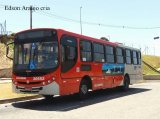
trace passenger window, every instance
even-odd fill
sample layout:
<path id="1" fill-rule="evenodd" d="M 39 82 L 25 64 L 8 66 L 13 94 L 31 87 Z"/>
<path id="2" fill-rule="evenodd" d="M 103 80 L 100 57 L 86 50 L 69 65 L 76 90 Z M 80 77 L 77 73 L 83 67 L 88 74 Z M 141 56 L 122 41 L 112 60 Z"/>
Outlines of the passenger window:
<path id="1" fill-rule="evenodd" d="M 108 63 L 115 63 L 115 59 L 114 56 L 115 58 L 114 53 L 114 48 L 111 46 L 108 45 L 106 46 L 105 47 L 106 61 Z"/>
<path id="2" fill-rule="evenodd" d="M 92 61 L 92 51 L 91 53 L 92 49 L 91 46 L 91 42 L 89 41 L 81 40 L 80 43 L 81 59 L 81 61 L 88 62 Z"/>
<path id="3" fill-rule="evenodd" d="M 94 43 L 93 47 L 94 51 L 93 49 L 94 53 L 94 61 L 99 62 L 105 62 L 104 55 L 104 49 L 103 45 L 96 43 Z"/>
<path id="4" fill-rule="evenodd" d="M 132 57 L 133 61 L 133 64 L 136 64 L 134 65 L 138 64 L 137 59 L 137 52 L 135 51 L 133 51 Z"/>
<path id="5" fill-rule="evenodd" d="M 116 48 L 116 55 L 117 63 L 124 63 L 123 52 L 122 48 L 118 48 L 120 47 Z"/>
<path id="6" fill-rule="evenodd" d="M 138 52 L 138 64 L 141 64 L 141 54 L 142 53 Z"/>
<path id="7" fill-rule="evenodd" d="M 125 50 L 126 58 L 126 64 L 131 64 L 131 50 L 127 49 Z"/>

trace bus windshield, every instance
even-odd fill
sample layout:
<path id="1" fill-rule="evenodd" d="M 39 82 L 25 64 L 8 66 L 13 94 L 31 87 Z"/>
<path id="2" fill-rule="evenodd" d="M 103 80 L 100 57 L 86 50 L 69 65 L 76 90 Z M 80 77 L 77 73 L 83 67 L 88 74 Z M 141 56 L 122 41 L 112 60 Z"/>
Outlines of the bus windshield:
<path id="1" fill-rule="evenodd" d="M 41 38 L 31 38 L 23 39 L 22 43 L 21 40 L 17 39 L 20 41 L 16 42 L 15 40 L 14 55 L 14 60 L 13 69 L 18 70 L 35 70 L 52 69 L 57 67 L 58 65 L 58 44 L 57 40 L 50 38 L 48 38 L 52 40 L 44 40 L 43 39 L 42 35 Z M 46 37 L 44 38 L 46 39 Z M 26 42 L 23 42 L 24 41 Z"/>

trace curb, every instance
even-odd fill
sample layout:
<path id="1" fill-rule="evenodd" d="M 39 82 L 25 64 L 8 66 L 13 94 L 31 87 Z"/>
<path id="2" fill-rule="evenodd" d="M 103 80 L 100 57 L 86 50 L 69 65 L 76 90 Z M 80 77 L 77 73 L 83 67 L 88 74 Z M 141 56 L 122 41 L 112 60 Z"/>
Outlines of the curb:
<path id="1" fill-rule="evenodd" d="M 154 81 L 158 80 L 157 81 L 159 80 L 160 82 L 160 79 L 143 79 L 146 80 L 152 80 L 150 81 L 154 80 L 152 81 L 156 80 Z"/>
<path id="2" fill-rule="evenodd" d="M 8 83 L 12 83 L 12 81 L 10 80 L 0 80 L 0 84 Z"/>
<path id="3" fill-rule="evenodd" d="M 12 80 L 12 78 L 0 78 L 0 80 Z"/>
<path id="4" fill-rule="evenodd" d="M 41 98 L 43 96 L 39 95 L 35 95 L 37 96 L 33 96 L 21 97 L 17 98 L 5 99 L 0 100 L 0 104 L 10 103 L 14 102 L 27 100 Z"/>
<path id="5" fill-rule="evenodd" d="M 142 77 L 146 80 L 160 80 L 160 75 L 145 75 Z"/>
<path id="6" fill-rule="evenodd" d="M 0 78 L 0 84 L 7 83 L 11 83 L 12 81 L 12 79 L 10 78 Z"/>

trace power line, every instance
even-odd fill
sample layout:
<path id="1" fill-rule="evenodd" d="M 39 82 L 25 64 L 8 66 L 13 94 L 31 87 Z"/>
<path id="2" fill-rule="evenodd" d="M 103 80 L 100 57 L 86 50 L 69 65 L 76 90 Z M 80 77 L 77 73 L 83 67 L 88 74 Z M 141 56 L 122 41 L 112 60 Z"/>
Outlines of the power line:
<path id="1" fill-rule="evenodd" d="M 62 20 L 72 22 L 79 23 L 81 21 L 77 20 L 76 20 L 68 18 L 62 16 L 56 15 L 52 13 L 48 13 L 43 11 L 41 11 L 41 15 L 46 15 L 44 16 L 52 17 Z M 39 10 L 37 13 L 36 11 L 36 13 L 40 14 Z"/>
<path id="2" fill-rule="evenodd" d="M 113 25 L 100 23 L 92 22 L 85 21 L 81 21 L 83 23 L 83 24 L 92 25 L 106 27 L 116 28 L 131 29 L 143 30 L 156 29 L 160 29 L 160 26 L 156 27 L 136 27 L 132 26 L 120 25 Z M 66 21 L 77 23 L 81 23 L 80 22 L 79 20 L 77 20 L 65 17 L 61 16 L 55 14 L 42 11 L 41 10 L 41 14 L 46 16 L 51 17 L 53 17 L 61 20 Z M 40 14 L 39 11 L 35 13 L 37 13 Z"/>
<path id="3" fill-rule="evenodd" d="M 130 29 L 145 30 L 156 29 L 160 29 L 160 26 L 156 27 L 138 27 L 123 25 L 116 25 L 106 24 L 94 22 L 82 21 L 81 20 L 82 24 L 90 25 L 99 26 L 105 27 L 116 28 Z M 77 23 L 80 23 L 80 20 L 77 20 L 61 16 L 55 14 L 42 11 L 40 11 L 41 12 L 41 16 L 42 15 L 49 16 L 47 17 L 52 17 L 65 21 Z M 5 7 L 5 5 L 1 4 L 0 3 L 0 8 Z M 39 11 L 35 13 L 37 13 L 40 14 L 39 12 Z"/>

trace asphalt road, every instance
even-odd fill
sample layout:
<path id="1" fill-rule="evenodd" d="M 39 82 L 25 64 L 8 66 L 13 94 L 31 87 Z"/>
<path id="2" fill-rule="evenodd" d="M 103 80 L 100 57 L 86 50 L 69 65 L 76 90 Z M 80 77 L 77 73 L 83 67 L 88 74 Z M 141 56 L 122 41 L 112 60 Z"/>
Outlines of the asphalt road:
<path id="1" fill-rule="evenodd" d="M 90 93 L 90 94 L 88 99 L 82 101 L 77 99 L 76 96 L 55 97 L 53 101 L 49 102 L 48 102 L 41 98 L 39 99 L 13 103 L 5 104 L 1 104 L 0 107 L 0 119 L 99 119 L 153 119 L 160 119 L 160 82 L 146 82 L 148 83 L 143 83 L 132 85 L 129 91 L 125 92 L 122 92 L 117 89 L 107 90 L 98 91 Z"/>

